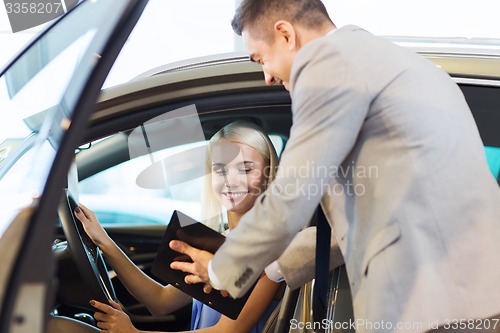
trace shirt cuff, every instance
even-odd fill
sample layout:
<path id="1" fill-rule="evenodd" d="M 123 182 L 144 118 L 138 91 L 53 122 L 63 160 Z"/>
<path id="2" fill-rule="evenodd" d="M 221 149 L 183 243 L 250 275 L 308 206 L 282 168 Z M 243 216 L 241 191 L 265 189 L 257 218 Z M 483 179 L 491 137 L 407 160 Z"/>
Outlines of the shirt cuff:
<path id="1" fill-rule="evenodd" d="M 284 277 L 279 265 L 277 261 L 274 261 L 269 265 L 265 268 L 265 272 L 268 278 L 273 281 L 278 283 L 284 281 Z"/>
<path id="2" fill-rule="evenodd" d="M 211 259 L 208 263 L 208 269 L 207 267 L 208 272 L 209 282 L 212 287 L 217 290 L 223 290 L 225 289 L 213 270 L 212 265 L 212 261 Z"/>

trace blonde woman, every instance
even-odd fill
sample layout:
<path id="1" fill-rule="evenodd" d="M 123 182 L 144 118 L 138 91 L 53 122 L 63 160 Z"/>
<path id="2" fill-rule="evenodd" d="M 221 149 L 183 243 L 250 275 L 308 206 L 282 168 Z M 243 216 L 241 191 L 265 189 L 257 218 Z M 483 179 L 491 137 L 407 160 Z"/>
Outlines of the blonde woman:
<path id="1" fill-rule="evenodd" d="M 242 215 L 252 207 L 259 194 L 266 189 L 268 183 L 274 178 L 278 161 L 276 152 L 268 136 L 256 124 L 238 121 L 225 126 L 212 137 L 209 143 L 208 155 L 206 166 L 210 172 L 205 189 L 203 215 L 207 224 L 218 227 L 221 232 L 227 232 L 236 227 Z M 238 318 L 234 320 L 224 316 L 187 295 L 170 285 L 164 286 L 151 279 L 135 266 L 107 234 L 92 211 L 81 204 L 74 212 L 93 241 L 106 255 L 107 260 L 131 294 L 148 308 L 153 315 L 162 315 L 170 313 L 193 302 L 191 329 L 201 332 L 259 332 L 277 303 L 281 289 L 281 284 L 272 281 L 263 273 Z M 96 312 L 94 316 L 98 322 L 98 327 L 110 333 L 134 333 L 141 332 L 133 326 L 128 315 L 124 313 L 119 305 L 110 300 L 110 305 L 91 300 L 92 305 L 102 312 Z"/>

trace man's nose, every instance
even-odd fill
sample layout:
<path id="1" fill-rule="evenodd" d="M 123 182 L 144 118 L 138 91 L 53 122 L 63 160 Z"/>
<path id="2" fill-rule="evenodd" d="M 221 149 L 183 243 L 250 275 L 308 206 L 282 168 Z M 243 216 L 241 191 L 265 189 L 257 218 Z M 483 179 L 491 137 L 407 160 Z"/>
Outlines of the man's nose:
<path id="1" fill-rule="evenodd" d="M 265 72 L 264 73 L 265 77 L 265 81 L 267 85 L 274 85 L 274 84 L 276 81 L 274 77 L 274 76 L 271 75 Z"/>

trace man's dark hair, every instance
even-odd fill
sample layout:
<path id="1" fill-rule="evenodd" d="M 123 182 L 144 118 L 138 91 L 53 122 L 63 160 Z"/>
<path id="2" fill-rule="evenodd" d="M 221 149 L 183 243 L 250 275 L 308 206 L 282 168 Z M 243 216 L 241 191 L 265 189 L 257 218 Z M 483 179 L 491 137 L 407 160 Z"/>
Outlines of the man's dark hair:
<path id="1" fill-rule="evenodd" d="M 253 31 L 266 38 L 273 27 L 269 26 L 279 20 L 286 20 L 293 24 L 300 24 L 307 28 L 313 29 L 320 28 L 327 22 L 331 22 L 327 11 L 323 3 L 319 0 L 244 0 L 236 11 L 231 24 L 235 33 L 241 36 L 243 30 L 248 27 L 257 27 Z"/>

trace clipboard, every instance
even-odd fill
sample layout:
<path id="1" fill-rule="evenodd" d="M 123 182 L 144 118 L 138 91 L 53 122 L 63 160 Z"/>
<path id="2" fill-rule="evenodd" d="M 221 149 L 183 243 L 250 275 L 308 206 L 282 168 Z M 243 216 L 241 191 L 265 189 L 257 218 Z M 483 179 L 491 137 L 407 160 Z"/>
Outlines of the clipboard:
<path id="1" fill-rule="evenodd" d="M 234 320 L 237 318 L 253 290 L 253 286 L 242 298 L 223 297 L 218 290 L 212 290 L 211 294 L 206 294 L 203 290 L 204 284 L 185 284 L 184 279 L 187 273 L 169 268 L 172 261 L 183 261 L 192 262 L 188 256 L 172 250 L 169 246 L 169 242 L 173 240 L 180 240 L 189 244 L 194 247 L 213 253 L 225 242 L 225 236 L 186 215 L 179 211 L 175 210 L 168 225 L 154 261 L 151 269 L 151 273 L 165 283 L 170 284 L 213 309 Z"/>

